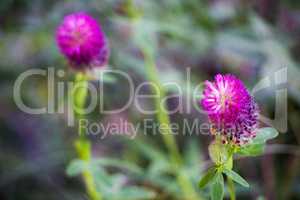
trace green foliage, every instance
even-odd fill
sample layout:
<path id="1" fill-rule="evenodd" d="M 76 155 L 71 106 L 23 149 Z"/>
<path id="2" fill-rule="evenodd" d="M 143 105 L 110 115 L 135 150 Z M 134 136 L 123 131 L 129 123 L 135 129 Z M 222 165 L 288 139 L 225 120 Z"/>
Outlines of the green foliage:
<path id="1" fill-rule="evenodd" d="M 262 144 L 267 142 L 267 140 L 270 140 L 276 138 L 278 135 L 278 131 L 276 129 L 269 127 L 265 127 L 267 128 L 262 128 L 258 130 L 256 136 L 253 140 L 251 144 Z"/>
<path id="2" fill-rule="evenodd" d="M 146 189 L 139 187 L 131 186 L 133 187 L 126 187 L 121 190 L 114 192 L 107 196 L 107 199 L 116 200 L 121 200 L 119 199 L 126 200 L 135 200 L 148 199 L 152 199 L 156 197 L 155 193 Z"/>
<path id="3" fill-rule="evenodd" d="M 88 168 L 88 164 L 82 160 L 76 159 L 72 161 L 68 166 L 66 170 L 67 175 L 72 177 L 75 176 L 79 175 L 81 173 Z"/>
<path id="4" fill-rule="evenodd" d="M 210 196 L 211 194 L 211 200 L 223 200 L 224 192 L 224 182 L 223 175 L 221 173 L 217 173 L 217 174 L 214 179 L 212 184 L 211 185 Z"/>
<path id="5" fill-rule="evenodd" d="M 202 188 L 203 188 L 210 182 L 218 175 L 217 172 L 216 168 L 214 167 L 213 167 L 209 169 L 204 175 L 201 179 L 199 183 L 199 187 Z"/>
<path id="6" fill-rule="evenodd" d="M 221 164 L 225 162 L 229 159 L 230 155 L 229 156 L 228 148 L 219 140 L 217 139 L 211 143 L 208 148 L 209 150 L 209 154 L 212 161 L 217 164 Z"/>
<path id="7" fill-rule="evenodd" d="M 238 174 L 232 170 L 225 169 L 224 172 L 224 173 L 234 181 L 239 184 L 245 187 L 249 187 L 249 185 L 245 179 L 244 179 Z"/>
<path id="8" fill-rule="evenodd" d="M 230 156 L 226 161 L 223 166 L 224 168 L 225 169 L 229 169 L 230 171 L 233 167 L 233 156 Z"/>
<path id="9" fill-rule="evenodd" d="M 122 161 L 118 159 L 106 158 L 102 158 L 100 159 L 92 160 L 89 162 L 77 159 L 72 161 L 68 167 L 66 171 L 68 176 L 75 176 L 79 175 L 85 171 L 85 170 L 89 170 L 93 176 L 98 189 L 105 199 L 119 200 L 120 199 L 132 200 L 145 199 L 153 199 L 156 194 L 152 191 L 148 189 L 141 187 L 129 185 L 126 184 L 127 177 L 121 173 L 109 174 L 106 171 L 106 167 L 115 167 L 129 171 L 137 175 L 141 176 L 142 173 L 140 168 L 133 164 L 126 161 Z"/>
<path id="10" fill-rule="evenodd" d="M 193 183 L 193 186 L 196 190 L 196 184 L 199 180 L 200 168 L 202 160 L 201 159 L 201 154 L 199 151 L 199 147 L 198 143 L 194 140 L 189 140 L 185 146 L 184 158 L 185 159 L 181 167 L 174 167 L 167 155 L 166 152 L 160 150 L 157 146 L 153 144 L 149 141 L 145 142 L 141 139 L 134 140 L 124 140 L 132 150 L 128 149 L 128 150 L 138 152 L 142 158 L 146 159 L 149 163 L 146 168 L 142 175 L 137 177 L 143 181 L 146 181 L 150 184 L 163 190 L 167 194 L 176 198 L 183 199 L 182 186 L 175 180 L 179 175 L 185 177 Z"/>
<path id="11" fill-rule="evenodd" d="M 267 141 L 273 139 L 278 136 L 278 132 L 276 129 L 269 127 L 265 128 L 262 128 L 257 131 L 257 135 L 256 136 L 250 143 L 245 146 L 238 148 L 237 153 L 238 153 L 245 156 L 256 156 L 261 155 L 264 151 L 266 144 Z"/>
<path id="12" fill-rule="evenodd" d="M 223 199 L 224 182 L 223 178 L 222 173 L 226 174 L 229 179 L 230 187 L 230 194 L 233 198 L 235 196 L 234 189 L 234 184 L 231 182 L 233 181 L 245 187 L 249 187 L 249 185 L 245 179 L 244 179 L 237 173 L 232 170 L 233 164 L 233 154 L 236 153 L 247 156 L 254 156 L 262 154 L 264 150 L 266 141 L 274 138 L 279 134 L 276 130 L 272 128 L 262 128 L 258 130 L 256 138 L 251 141 L 250 143 L 245 146 L 240 147 L 229 145 L 223 144 L 218 137 L 209 145 L 209 154 L 211 159 L 216 165 L 212 167 L 204 174 L 199 183 L 199 188 L 204 188 L 207 184 L 211 183 L 211 187 L 210 192 L 212 199 Z"/>
<path id="13" fill-rule="evenodd" d="M 141 168 L 133 163 L 132 162 L 128 162 L 123 160 L 110 158 L 100 158 L 98 159 L 93 159 L 91 164 L 93 165 L 97 165 L 105 167 L 118 167 L 116 168 L 127 170 L 127 171 L 137 175 L 141 175 L 143 172 Z"/>
<path id="14" fill-rule="evenodd" d="M 253 144 L 249 145 L 245 146 L 247 147 L 243 147 L 238 150 L 238 153 L 245 156 L 256 156 L 260 155 L 264 152 L 265 146 L 265 144 Z"/>

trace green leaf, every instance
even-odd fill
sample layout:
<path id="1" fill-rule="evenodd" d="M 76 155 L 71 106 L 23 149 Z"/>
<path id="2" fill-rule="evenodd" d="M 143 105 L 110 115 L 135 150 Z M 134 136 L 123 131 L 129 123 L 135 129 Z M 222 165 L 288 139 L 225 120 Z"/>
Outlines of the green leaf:
<path id="1" fill-rule="evenodd" d="M 82 160 L 76 159 L 78 160 L 73 160 L 68 166 L 66 172 L 68 176 L 76 176 L 83 172 L 84 170 L 88 168 L 88 166 L 86 162 Z"/>
<path id="2" fill-rule="evenodd" d="M 100 165 L 104 167 L 109 167 L 107 166 L 116 167 L 121 169 L 125 169 L 132 173 L 137 174 L 139 175 L 143 173 L 141 168 L 133 163 L 117 159 L 112 158 L 108 158 L 102 157 L 104 158 L 94 159 L 91 161 L 92 165 Z"/>
<path id="3" fill-rule="evenodd" d="M 144 180 L 147 182 L 149 182 L 160 188 L 168 193 L 172 194 L 173 195 L 178 196 L 182 195 L 180 186 L 174 180 L 174 178 L 166 176 L 167 175 L 161 174 L 156 176 L 150 175 L 150 176 L 146 174 L 146 175 L 143 180 Z"/>
<path id="4" fill-rule="evenodd" d="M 109 190 L 113 187 L 112 176 L 106 172 L 104 168 L 100 167 L 98 167 L 91 165 L 90 168 L 92 174 L 94 178 L 96 186 L 101 193 L 103 193 L 107 191 L 111 191 Z"/>
<path id="5" fill-rule="evenodd" d="M 202 188 L 204 188 L 209 182 L 213 180 L 216 175 L 216 171 L 215 167 L 213 167 L 209 169 L 206 173 L 201 179 L 199 183 L 199 187 Z"/>
<path id="6" fill-rule="evenodd" d="M 266 128 L 262 128 L 258 130 L 256 136 L 253 140 L 251 144 L 260 144 L 264 143 L 268 140 L 272 139 L 278 136 L 278 131 L 276 129 L 269 127 L 264 127 Z"/>
<path id="7" fill-rule="evenodd" d="M 222 144 L 222 142 L 218 140 L 215 140 L 210 144 L 208 149 L 209 151 L 209 155 L 211 159 L 214 163 L 219 164 L 223 163 L 227 161 L 229 157 L 228 150 L 224 144 Z"/>
<path id="8" fill-rule="evenodd" d="M 213 184 L 212 184 L 210 192 L 211 198 L 213 200 L 223 200 L 224 192 L 224 182 L 223 175 L 221 173 L 217 173 L 217 175 L 214 180 Z"/>
<path id="9" fill-rule="evenodd" d="M 276 129 L 269 127 L 265 127 L 267 128 L 262 128 L 257 131 L 257 135 L 256 136 L 252 141 L 252 142 L 245 146 L 240 148 L 237 152 L 238 153 L 242 155 L 249 156 L 256 156 L 260 155 L 264 152 L 265 146 L 266 141 L 274 138 L 278 136 L 278 132 Z"/>
<path id="10" fill-rule="evenodd" d="M 248 145 L 239 149 L 237 152 L 238 153 L 245 156 L 256 156 L 260 155 L 264 152 L 265 146 L 265 144 L 251 144 L 249 145 Z"/>
<path id="11" fill-rule="evenodd" d="M 119 199 L 126 200 L 131 200 L 150 199 L 154 199 L 156 195 L 153 191 L 148 190 L 141 187 L 132 186 L 128 187 L 130 186 L 126 187 L 121 187 L 123 188 L 116 192 L 111 192 L 111 193 L 107 195 L 107 199 L 116 200 L 121 200 Z"/>
<path id="12" fill-rule="evenodd" d="M 246 180 L 241 177 L 240 175 L 235 172 L 231 170 L 225 169 L 223 172 L 234 181 L 239 184 L 245 187 L 249 187 L 249 185 Z"/>
<path id="13" fill-rule="evenodd" d="M 156 160 L 152 162 L 151 163 L 148 168 L 147 170 L 147 174 L 150 176 L 160 176 L 160 174 L 170 173 L 172 170 L 170 163 L 167 162 L 162 160 Z"/>
<path id="14" fill-rule="evenodd" d="M 154 161 L 157 160 L 168 160 L 167 156 L 163 153 L 165 152 L 160 151 L 158 147 L 149 141 L 141 140 L 143 139 L 131 140 L 125 139 L 124 142 L 128 143 L 129 147 L 136 151 L 140 152 L 143 155 L 150 160 Z"/>

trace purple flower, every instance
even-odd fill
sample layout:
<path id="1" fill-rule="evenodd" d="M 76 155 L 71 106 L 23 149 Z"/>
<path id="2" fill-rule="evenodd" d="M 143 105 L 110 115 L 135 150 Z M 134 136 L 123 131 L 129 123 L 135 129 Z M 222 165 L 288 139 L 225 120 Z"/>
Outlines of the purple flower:
<path id="1" fill-rule="evenodd" d="M 249 93 L 247 89 L 241 81 L 232 75 L 223 75 L 219 74 L 215 76 L 215 82 L 205 81 L 205 88 L 203 94 L 204 96 L 201 102 L 203 108 L 208 114 L 209 121 L 211 122 L 212 126 L 211 130 L 212 134 L 221 134 L 225 142 L 231 141 L 237 144 L 244 144 L 248 142 L 251 138 L 255 137 L 257 127 L 258 123 L 258 107 L 253 98 Z"/>
<path id="2" fill-rule="evenodd" d="M 108 61 L 109 55 L 109 49 L 107 40 L 105 35 L 100 26 L 95 19 L 88 15 L 82 12 L 78 12 L 65 16 L 63 21 L 58 28 L 56 32 L 56 41 L 59 48 L 61 52 L 68 60 L 71 66 L 75 69 L 79 70 L 83 70 L 87 68 L 96 67 L 100 67 L 106 65 Z"/>

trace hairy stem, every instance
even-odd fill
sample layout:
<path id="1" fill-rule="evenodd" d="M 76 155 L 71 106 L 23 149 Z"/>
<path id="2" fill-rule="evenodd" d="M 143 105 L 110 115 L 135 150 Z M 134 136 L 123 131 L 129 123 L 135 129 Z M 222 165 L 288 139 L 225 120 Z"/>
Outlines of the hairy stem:
<path id="1" fill-rule="evenodd" d="M 102 200 L 101 194 L 97 191 L 96 187 L 92 173 L 88 170 L 84 170 L 82 173 L 83 179 L 85 184 L 86 190 L 91 200 Z M 82 138 L 79 139 L 75 141 L 75 148 L 77 152 L 79 158 L 84 161 L 89 162 L 91 161 L 91 146 L 89 141 Z"/>
<path id="2" fill-rule="evenodd" d="M 73 108 L 75 115 L 76 119 L 80 120 L 84 118 L 83 111 L 83 109 L 85 105 L 88 89 L 88 83 L 83 74 L 79 73 L 76 75 L 75 84 L 72 92 L 73 102 Z M 91 161 L 91 145 L 89 141 L 85 138 L 85 133 L 83 132 L 83 128 L 79 126 L 78 129 L 79 138 L 75 141 L 75 147 L 78 157 L 82 160 L 89 162 Z M 85 184 L 86 190 L 88 195 L 91 200 L 102 200 L 102 198 L 101 194 L 97 191 L 95 182 L 91 171 L 89 170 L 85 170 L 82 172 L 82 176 Z"/>

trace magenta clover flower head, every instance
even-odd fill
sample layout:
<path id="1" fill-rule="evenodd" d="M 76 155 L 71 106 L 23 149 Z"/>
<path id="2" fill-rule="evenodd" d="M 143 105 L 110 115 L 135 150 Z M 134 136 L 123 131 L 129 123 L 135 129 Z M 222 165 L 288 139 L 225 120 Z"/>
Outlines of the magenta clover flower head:
<path id="1" fill-rule="evenodd" d="M 234 76 L 229 74 L 225 75 L 217 74 L 214 81 L 215 82 L 205 81 L 205 88 L 203 92 L 204 97 L 202 98 L 201 103 L 203 110 L 207 112 L 209 120 L 212 125 L 211 130 L 212 134 L 220 134 L 225 142 L 232 142 L 239 145 L 245 144 L 255 137 L 258 124 L 258 107 L 252 96 L 249 93 L 247 89 L 244 85 L 239 79 Z"/>
<path id="2" fill-rule="evenodd" d="M 56 41 L 59 48 L 61 52 L 68 60 L 71 66 L 72 67 L 77 70 L 83 70 L 87 68 L 100 67 L 106 65 L 108 61 L 109 55 L 109 51 L 108 42 L 105 35 L 100 26 L 94 18 L 85 13 L 81 12 L 78 12 L 65 16 L 62 22 L 57 29 L 56 34 Z"/>

